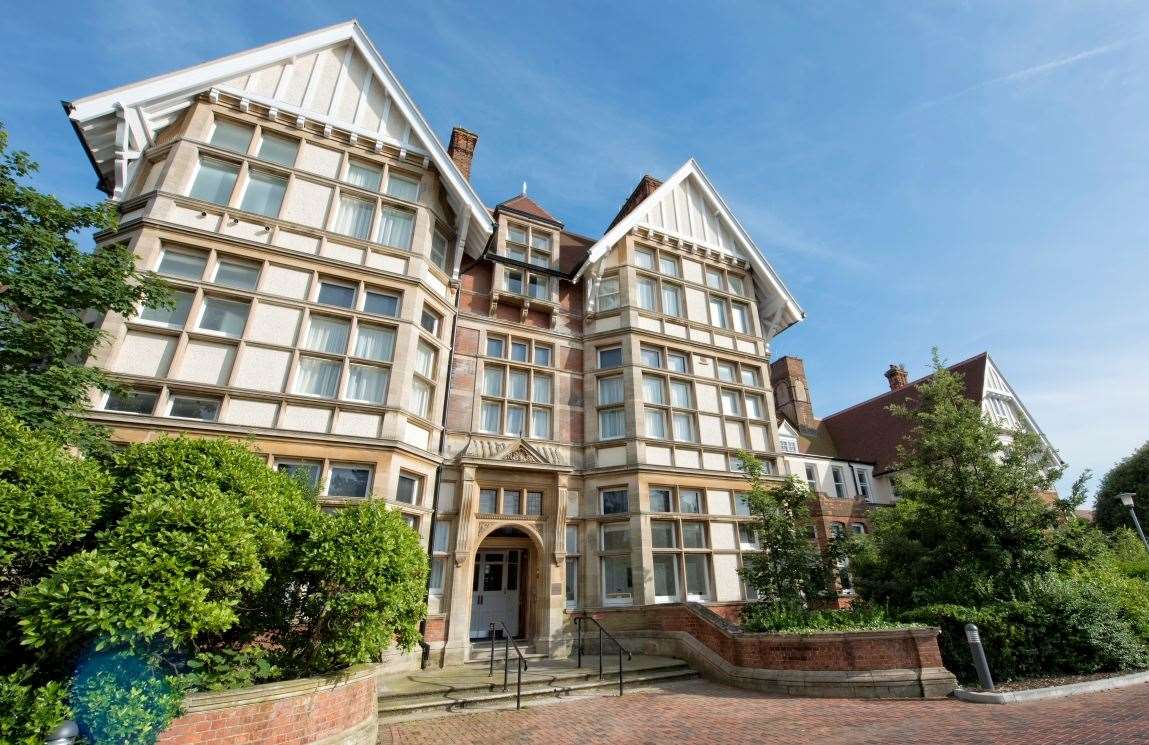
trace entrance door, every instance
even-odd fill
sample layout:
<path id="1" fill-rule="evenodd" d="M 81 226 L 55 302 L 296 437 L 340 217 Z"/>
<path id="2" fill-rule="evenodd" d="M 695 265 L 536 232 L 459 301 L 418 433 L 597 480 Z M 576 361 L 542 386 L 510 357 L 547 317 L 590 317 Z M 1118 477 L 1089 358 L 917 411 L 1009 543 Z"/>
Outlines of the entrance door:
<path id="1" fill-rule="evenodd" d="M 472 639 L 488 638 L 490 622 L 496 623 L 496 637 L 502 638 L 503 634 L 499 621 L 504 622 L 513 637 L 519 636 L 519 594 L 521 552 L 517 550 L 507 550 L 489 551 L 479 551 L 476 557 L 472 591 L 472 601 L 470 635 Z"/>

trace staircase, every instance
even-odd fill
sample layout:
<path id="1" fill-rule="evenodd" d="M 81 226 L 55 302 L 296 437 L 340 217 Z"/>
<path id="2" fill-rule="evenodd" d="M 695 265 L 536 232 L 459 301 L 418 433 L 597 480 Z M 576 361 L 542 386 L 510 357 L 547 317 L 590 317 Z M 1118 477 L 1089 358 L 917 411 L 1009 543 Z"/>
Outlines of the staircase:
<path id="1" fill-rule="evenodd" d="M 515 665 L 512 658 L 505 692 L 503 686 L 502 647 L 496 646 L 496 661 L 493 675 L 488 675 L 489 655 L 471 659 L 464 665 L 399 676 L 381 681 L 379 709 L 380 722 L 393 722 L 407 719 L 439 716 L 468 711 L 516 707 Z M 573 659 L 547 659 L 542 655 L 527 652 L 528 668 L 523 674 L 521 695 L 523 707 L 578 695 L 618 694 L 617 656 L 608 654 L 603 660 L 603 678 L 598 677 L 598 657 L 584 655 L 579 669 Z M 637 655 L 623 664 L 623 684 L 625 689 L 651 686 L 673 681 L 697 678 L 697 673 L 678 659 Z"/>

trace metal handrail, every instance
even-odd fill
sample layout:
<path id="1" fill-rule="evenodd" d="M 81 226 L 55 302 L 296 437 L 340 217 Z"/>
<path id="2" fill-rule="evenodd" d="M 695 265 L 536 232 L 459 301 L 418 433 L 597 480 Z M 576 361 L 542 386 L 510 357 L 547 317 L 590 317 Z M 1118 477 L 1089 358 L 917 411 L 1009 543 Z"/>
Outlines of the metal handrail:
<path id="1" fill-rule="evenodd" d="M 619 696 L 623 696 L 623 666 L 622 655 L 625 651 L 628 660 L 632 660 L 632 654 L 608 631 L 594 617 L 584 613 L 580 616 L 575 617 L 576 626 L 578 630 L 577 649 L 577 667 L 581 669 L 583 650 L 583 621 L 588 620 L 594 623 L 598 628 L 598 672 L 599 680 L 603 680 L 603 647 L 602 640 L 604 635 L 614 643 L 618 649 L 618 674 Z"/>
<path id="2" fill-rule="evenodd" d="M 528 669 L 528 664 L 526 658 L 516 642 L 512 639 L 509 630 L 501 619 L 497 624 L 502 627 L 504 635 L 504 672 L 503 691 L 506 692 L 508 685 L 509 663 L 509 652 L 512 645 L 516 653 L 517 657 L 516 709 L 521 708 L 521 697 L 522 671 Z M 489 677 L 493 676 L 496 622 L 489 622 L 490 648 Z"/>

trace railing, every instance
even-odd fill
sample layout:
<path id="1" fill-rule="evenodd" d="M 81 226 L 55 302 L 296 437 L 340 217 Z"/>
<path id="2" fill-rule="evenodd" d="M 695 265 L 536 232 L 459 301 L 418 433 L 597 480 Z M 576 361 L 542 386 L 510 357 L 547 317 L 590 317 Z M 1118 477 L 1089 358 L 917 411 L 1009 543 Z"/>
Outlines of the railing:
<path id="1" fill-rule="evenodd" d="M 514 640 L 504 622 L 500 620 L 497 624 L 493 621 L 489 625 L 490 647 L 489 677 L 493 677 L 493 673 L 495 657 L 495 639 L 496 625 L 501 626 L 504 637 L 504 672 L 503 691 L 506 692 L 508 685 L 509 663 L 509 651 L 512 646 L 517 654 L 516 709 L 521 708 L 521 696 L 522 672 L 528 668 L 526 658 Z"/>
<path id="2" fill-rule="evenodd" d="M 593 622 L 598 629 L 598 674 L 599 680 L 603 680 L 603 658 L 604 654 L 603 639 L 604 635 L 614 643 L 618 650 L 618 677 L 619 695 L 623 696 L 623 665 L 622 654 L 626 654 L 628 660 L 632 659 L 631 653 L 592 616 L 585 614 L 574 618 L 578 632 L 577 645 L 577 667 L 581 668 L 583 652 L 583 624 L 587 621 Z"/>

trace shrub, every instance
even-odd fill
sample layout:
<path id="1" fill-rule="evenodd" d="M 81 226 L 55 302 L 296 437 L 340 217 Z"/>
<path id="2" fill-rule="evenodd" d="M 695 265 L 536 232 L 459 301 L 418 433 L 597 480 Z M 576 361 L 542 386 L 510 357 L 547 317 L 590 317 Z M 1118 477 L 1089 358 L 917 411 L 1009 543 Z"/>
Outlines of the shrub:
<path id="1" fill-rule="evenodd" d="M 860 631 L 905 628 L 910 624 L 897 622 L 889 617 L 882 608 L 859 603 L 843 610 L 811 610 L 801 607 L 767 603 L 755 603 L 744 606 L 741 616 L 741 626 L 745 631 L 755 632 L 806 633 L 825 631 Z"/>
<path id="2" fill-rule="evenodd" d="M 70 718 L 72 713 L 67 703 L 67 688 L 56 681 L 38 685 L 34 682 L 34 673 L 31 668 L 24 667 L 0 678 L 0 742 L 16 745 L 43 745 L 46 734 L 62 722 Z"/>
<path id="3" fill-rule="evenodd" d="M 184 666 L 188 671 L 181 677 L 181 684 L 189 690 L 212 691 L 246 688 L 266 681 L 278 679 L 283 673 L 282 669 L 272 661 L 273 655 L 269 649 L 253 644 L 237 650 L 225 649 L 199 652 L 186 662 Z"/>
<path id="4" fill-rule="evenodd" d="M 145 652 L 135 653 L 122 649 L 109 652 L 98 652 L 81 661 L 71 688 L 71 701 L 81 733 L 88 741 L 96 744 L 113 743 L 128 745 L 152 745 L 174 717 L 178 715 L 182 694 L 178 679 L 161 669 L 162 662 Z"/>

